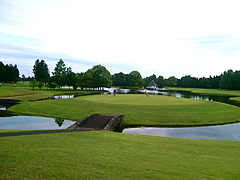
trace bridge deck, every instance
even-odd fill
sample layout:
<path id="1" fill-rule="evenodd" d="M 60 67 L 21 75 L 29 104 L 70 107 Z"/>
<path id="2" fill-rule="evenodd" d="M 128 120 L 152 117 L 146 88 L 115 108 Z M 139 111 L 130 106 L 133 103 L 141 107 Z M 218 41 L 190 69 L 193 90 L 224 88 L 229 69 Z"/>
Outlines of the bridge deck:
<path id="1" fill-rule="evenodd" d="M 91 114 L 91 115 L 86 116 L 78 121 L 69 128 L 69 129 L 73 130 L 76 129 L 85 128 L 97 130 L 109 130 L 114 131 L 115 128 L 121 126 L 121 123 L 123 115 L 108 116 L 108 115 Z"/>
<path id="2" fill-rule="evenodd" d="M 97 130 L 104 129 L 104 128 L 108 123 L 114 116 L 97 115 L 92 115 L 94 116 L 90 116 L 92 117 L 88 119 L 81 124 L 81 128 L 92 128 Z"/>

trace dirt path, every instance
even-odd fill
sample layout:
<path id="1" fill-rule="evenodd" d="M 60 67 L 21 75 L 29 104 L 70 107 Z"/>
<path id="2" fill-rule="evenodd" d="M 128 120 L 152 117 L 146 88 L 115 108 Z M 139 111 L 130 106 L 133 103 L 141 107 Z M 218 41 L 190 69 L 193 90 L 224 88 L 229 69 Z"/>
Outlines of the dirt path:
<path id="1" fill-rule="evenodd" d="M 37 94 L 35 93 L 28 93 L 24 94 L 21 94 L 8 96 L 1 96 L 4 97 L 11 97 L 22 96 L 26 95 Z"/>

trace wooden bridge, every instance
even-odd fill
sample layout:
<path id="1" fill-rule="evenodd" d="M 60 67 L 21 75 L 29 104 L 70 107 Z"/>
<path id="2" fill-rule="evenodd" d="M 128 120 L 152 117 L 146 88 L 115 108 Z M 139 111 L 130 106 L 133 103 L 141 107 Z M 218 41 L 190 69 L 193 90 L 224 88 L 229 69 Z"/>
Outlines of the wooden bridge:
<path id="1" fill-rule="evenodd" d="M 92 114 L 87 116 L 86 116 L 78 121 L 69 128 L 70 130 L 81 129 L 86 129 L 101 130 L 105 130 L 116 131 L 120 128 L 122 123 L 122 119 L 123 115 L 118 115 L 112 116 L 106 115 Z"/>

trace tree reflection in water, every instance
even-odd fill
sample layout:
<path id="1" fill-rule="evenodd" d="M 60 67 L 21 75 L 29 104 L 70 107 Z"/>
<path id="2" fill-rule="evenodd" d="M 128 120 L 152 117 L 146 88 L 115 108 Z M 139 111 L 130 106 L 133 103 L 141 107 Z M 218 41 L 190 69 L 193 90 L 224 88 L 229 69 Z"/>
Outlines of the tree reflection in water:
<path id="1" fill-rule="evenodd" d="M 57 123 L 60 128 L 63 124 L 64 120 L 65 119 L 56 118 L 55 119 L 56 125 Z"/>

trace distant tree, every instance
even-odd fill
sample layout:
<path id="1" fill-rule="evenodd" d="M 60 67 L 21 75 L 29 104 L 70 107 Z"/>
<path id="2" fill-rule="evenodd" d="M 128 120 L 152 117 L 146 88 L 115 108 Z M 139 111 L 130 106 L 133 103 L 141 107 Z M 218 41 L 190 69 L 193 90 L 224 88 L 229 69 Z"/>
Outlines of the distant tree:
<path id="1" fill-rule="evenodd" d="M 132 71 L 129 75 L 129 85 L 132 86 L 142 86 L 143 84 L 143 80 L 141 74 L 137 71 Z"/>
<path id="2" fill-rule="evenodd" d="M 78 77 L 76 73 L 75 75 L 74 71 L 73 73 L 71 67 L 69 67 L 68 69 L 67 67 L 66 76 L 66 83 L 69 87 L 70 90 L 70 86 L 73 86 L 73 89 L 76 89 L 78 86 Z"/>
<path id="3" fill-rule="evenodd" d="M 51 89 L 54 89 L 58 86 L 54 83 L 50 82 L 47 84 L 47 87 Z"/>
<path id="4" fill-rule="evenodd" d="M 65 85 L 66 73 L 66 69 L 64 61 L 61 58 L 57 63 L 54 69 L 54 73 L 53 71 L 52 73 L 54 77 L 54 79 L 56 83 L 60 88 Z"/>
<path id="5" fill-rule="evenodd" d="M 209 88 L 210 86 L 209 80 L 206 78 L 204 77 L 199 79 L 201 89 L 202 88 Z"/>
<path id="6" fill-rule="evenodd" d="M 34 91 L 34 88 L 38 86 L 38 83 L 36 79 L 34 78 L 33 77 L 30 81 L 29 86 L 33 88 Z"/>
<path id="7" fill-rule="evenodd" d="M 112 77 L 113 81 L 113 85 L 116 86 L 124 86 L 124 85 L 126 81 L 126 75 L 124 73 L 120 72 L 121 73 L 115 73 Z"/>
<path id="8" fill-rule="evenodd" d="M 239 90 L 240 88 L 240 71 L 235 71 L 234 73 L 232 69 L 229 70 L 224 72 L 224 73 L 221 78 L 220 83 L 220 87 L 224 89 L 233 90 Z"/>
<path id="9" fill-rule="evenodd" d="M 177 78 L 173 76 L 169 77 L 169 78 L 164 80 L 164 85 L 172 87 L 176 85 Z"/>
<path id="10" fill-rule="evenodd" d="M 23 84 L 25 82 L 26 78 L 24 74 L 22 74 L 22 78 Z"/>
<path id="11" fill-rule="evenodd" d="M 103 87 L 111 87 L 112 85 L 112 77 L 110 73 L 106 68 L 106 67 L 100 65 L 96 65 L 95 67 L 94 65 L 90 72 L 92 73 L 93 78 L 94 86 L 101 89 Z"/>
<path id="12" fill-rule="evenodd" d="M 82 89 L 87 88 L 89 88 L 94 87 L 94 83 L 92 73 L 88 71 L 86 72 L 81 76 L 80 81 L 80 85 Z"/>
<path id="13" fill-rule="evenodd" d="M 234 74 L 234 83 L 235 81 L 234 89 L 236 90 L 240 90 L 240 71 L 235 71 Z"/>
<path id="14" fill-rule="evenodd" d="M 44 86 L 43 82 L 39 82 L 38 85 L 39 89 L 40 89 Z"/>
<path id="15" fill-rule="evenodd" d="M 234 79 L 234 73 L 232 69 L 227 70 L 229 71 L 224 71 L 224 73 L 220 81 L 220 87 L 224 89 L 228 89 L 230 90 L 234 89 L 234 83 L 233 85 L 234 81 L 233 83 Z"/>
<path id="16" fill-rule="evenodd" d="M 159 76 L 156 81 L 157 84 L 159 88 L 163 88 L 164 86 L 164 77 L 163 76 Z"/>
<path id="17" fill-rule="evenodd" d="M 156 75 L 154 74 L 150 76 L 143 79 L 144 81 L 144 86 L 147 87 L 150 83 L 152 80 L 156 83 L 157 81 Z"/>
<path id="18" fill-rule="evenodd" d="M 39 81 L 44 82 L 46 84 L 48 80 L 48 79 L 50 76 L 48 66 L 44 60 L 41 60 L 41 62 L 38 58 L 35 62 L 35 63 L 33 67 L 33 73 L 36 80 Z"/>
<path id="19" fill-rule="evenodd" d="M 219 85 L 221 78 L 221 76 L 217 76 L 211 77 L 210 75 L 209 80 L 209 82 L 212 88 L 217 89 L 219 89 Z"/>
<path id="20" fill-rule="evenodd" d="M 192 83 L 193 78 L 189 75 L 185 75 L 187 76 L 181 78 L 183 88 L 184 87 L 192 87 L 193 84 Z"/>
<path id="21" fill-rule="evenodd" d="M 6 81 L 5 80 L 7 75 L 6 68 L 2 62 L 1 60 L 0 62 L 0 82 Z"/>
<path id="22" fill-rule="evenodd" d="M 11 64 L 5 66 L 6 70 L 6 75 L 5 82 L 11 82 L 16 83 L 18 81 L 19 77 L 19 71 L 16 64 L 14 66 Z"/>

